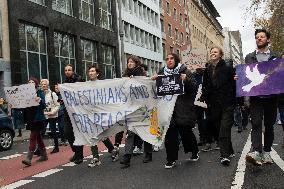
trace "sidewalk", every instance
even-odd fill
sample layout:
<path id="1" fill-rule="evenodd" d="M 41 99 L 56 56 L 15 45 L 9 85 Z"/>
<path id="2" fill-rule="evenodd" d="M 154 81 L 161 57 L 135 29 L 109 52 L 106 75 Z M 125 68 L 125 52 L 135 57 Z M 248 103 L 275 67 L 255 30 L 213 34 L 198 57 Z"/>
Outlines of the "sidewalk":
<path id="1" fill-rule="evenodd" d="M 30 131 L 25 129 L 22 129 L 22 137 L 17 137 L 18 133 L 17 129 L 15 132 L 14 142 L 16 143 L 21 142 L 25 140 L 28 140 L 30 136 Z"/>

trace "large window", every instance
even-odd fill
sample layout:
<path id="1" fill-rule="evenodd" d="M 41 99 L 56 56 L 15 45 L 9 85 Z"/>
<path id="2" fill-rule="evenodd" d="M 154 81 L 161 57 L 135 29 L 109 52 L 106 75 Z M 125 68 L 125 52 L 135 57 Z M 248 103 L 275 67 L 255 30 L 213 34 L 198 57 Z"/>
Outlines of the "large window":
<path id="1" fill-rule="evenodd" d="M 25 24 L 20 24 L 19 27 L 20 50 L 21 68 L 21 77 L 22 81 L 26 81 L 32 76 L 33 76 L 39 79 L 46 78 L 48 78 L 48 61 L 47 57 L 46 38 L 46 32 L 43 28 L 39 27 L 37 27 Z"/>
<path id="2" fill-rule="evenodd" d="M 56 67 L 58 68 L 56 71 L 56 79 L 58 82 L 62 82 L 65 78 L 64 72 L 64 68 L 67 64 L 71 64 L 75 66 L 75 70 L 74 71 L 76 70 L 75 57 L 75 50 L 74 37 L 70 35 L 69 35 L 56 32 L 54 34 L 54 43 L 56 62 Z"/>
<path id="3" fill-rule="evenodd" d="M 93 0 L 81 0 L 80 9 L 80 19 L 87 22 L 94 24 L 95 23 L 94 16 L 94 7 Z"/>
<path id="4" fill-rule="evenodd" d="M 101 27 L 109 30 L 112 30 L 112 16 L 111 12 L 112 8 L 111 10 L 112 3 L 111 5 L 111 0 L 100 0 L 99 3 L 100 18 L 101 22 Z"/>
<path id="5" fill-rule="evenodd" d="M 97 56 L 97 46 L 95 42 L 87 40 L 81 39 L 81 46 L 82 58 L 82 62 L 84 66 L 84 70 L 83 77 L 84 78 L 87 80 L 87 75 L 88 67 L 91 65 L 96 65 L 94 66 L 98 67 Z"/>
<path id="6" fill-rule="evenodd" d="M 106 79 L 110 79 L 115 77 L 115 63 L 114 52 L 114 48 L 109 46 L 103 45 L 102 46 L 102 63 L 103 69 L 102 71 Z"/>
<path id="7" fill-rule="evenodd" d="M 45 0 L 28 0 L 36 3 L 37 3 L 41 5 L 46 5 L 46 4 Z"/>
<path id="8" fill-rule="evenodd" d="M 72 0 L 52 0 L 52 7 L 53 9 L 68 15 L 72 15 L 71 16 L 73 15 L 72 6 Z"/>

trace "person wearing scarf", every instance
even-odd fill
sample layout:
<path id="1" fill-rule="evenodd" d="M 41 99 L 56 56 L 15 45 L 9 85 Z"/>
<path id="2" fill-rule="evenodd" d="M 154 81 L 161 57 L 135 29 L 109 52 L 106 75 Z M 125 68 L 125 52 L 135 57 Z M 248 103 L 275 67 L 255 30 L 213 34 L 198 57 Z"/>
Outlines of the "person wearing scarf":
<path id="1" fill-rule="evenodd" d="M 179 74 L 181 79 L 184 84 L 184 94 L 178 96 L 175 105 L 169 128 L 167 131 L 165 138 L 165 145 L 167 157 L 167 162 L 165 165 L 165 169 L 170 169 L 174 167 L 178 159 L 179 143 L 179 137 L 180 135 L 184 150 L 185 153 L 192 152 L 191 157 L 186 160 L 193 161 L 198 161 L 199 157 L 199 151 L 196 138 L 192 130 L 195 126 L 196 118 L 194 106 L 194 99 L 197 89 L 197 84 L 191 72 L 185 65 L 180 63 L 180 58 L 175 53 L 171 53 L 167 55 L 166 62 L 167 65 L 159 71 L 158 75 L 166 75 Z M 155 75 L 151 78 L 154 80 L 159 76 Z"/>

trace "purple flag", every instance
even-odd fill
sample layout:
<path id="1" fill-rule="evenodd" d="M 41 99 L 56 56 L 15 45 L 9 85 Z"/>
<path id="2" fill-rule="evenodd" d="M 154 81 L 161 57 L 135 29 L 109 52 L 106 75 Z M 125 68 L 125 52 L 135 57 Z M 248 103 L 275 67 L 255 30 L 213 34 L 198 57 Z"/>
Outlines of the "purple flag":
<path id="1" fill-rule="evenodd" d="M 264 95 L 277 94 L 284 93 L 284 59 L 274 59 L 274 60 L 256 63 L 250 64 L 245 64 L 237 65 L 236 69 L 236 73 L 239 78 L 237 81 L 237 97 L 244 96 L 255 96 Z"/>

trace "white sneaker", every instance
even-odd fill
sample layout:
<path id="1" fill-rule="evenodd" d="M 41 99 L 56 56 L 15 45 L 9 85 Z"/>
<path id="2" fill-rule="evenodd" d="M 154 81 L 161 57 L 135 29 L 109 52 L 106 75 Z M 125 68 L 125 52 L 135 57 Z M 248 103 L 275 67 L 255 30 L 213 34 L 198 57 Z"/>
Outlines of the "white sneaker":
<path id="1" fill-rule="evenodd" d="M 99 166 L 101 163 L 99 159 L 97 158 L 93 158 L 88 165 L 88 167 L 92 167 Z"/>
<path id="2" fill-rule="evenodd" d="M 143 152 L 140 148 L 139 149 L 136 145 L 134 151 L 133 149 L 133 154 L 135 155 L 139 155 L 144 153 Z"/>
<path id="3" fill-rule="evenodd" d="M 158 146 L 154 146 L 153 149 L 154 152 L 158 152 L 159 151 L 159 147 Z"/>
<path id="4" fill-rule="evenodd" d="M 265 150 L 262 154 L 262 162 L 265 164 L 273 164 L 274 162 L 271 157 L 270 154 L 270 152 L 265 152 Z"/>
<path id="5" fill-rule="evenodd" d="M 258 166 L 262 165 L 262 158 L 259 152 L 255 151 L 254 152 L 248 153 L 246 156 L 246 160 L 248 163 L 252 163 L 254 165 Z"/>

